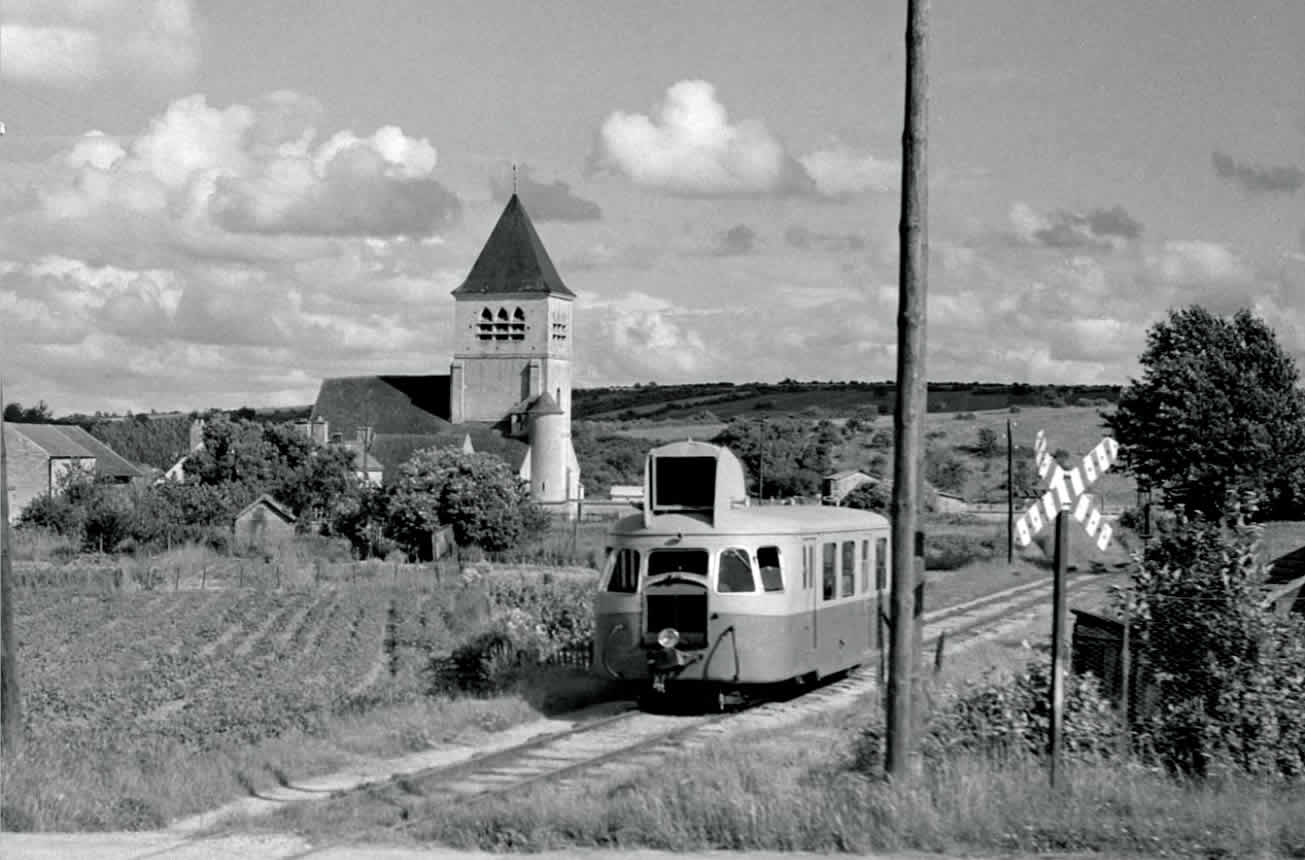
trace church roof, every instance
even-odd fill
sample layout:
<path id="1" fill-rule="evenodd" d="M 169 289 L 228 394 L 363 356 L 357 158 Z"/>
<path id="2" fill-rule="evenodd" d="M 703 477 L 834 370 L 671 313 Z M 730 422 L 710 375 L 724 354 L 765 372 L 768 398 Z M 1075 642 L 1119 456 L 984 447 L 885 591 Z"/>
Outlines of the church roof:
<path id="1" fill-rule="evenodd" d="M 450 379 L 448 375 L 383 375 L 324 379 L 312 412 L 312 419 L 326 419 L 329 433 L 342 433 L 345 439 L 356 438 L 357 429 L 370 426 L 375 434 L 435 434 L 449 430 Z"/>
<path id="2" fill-rule="evenodd" d="M 535 399 L 533 403 L 527 411 L 531 415 L 563 414 L 563 411 L 550 393 L 545 392 Z"/>
<path id="3" fill-rule="evenodd" d="M 575 295 L 562 281 L 517 195 L 513 193 L 464 282 L 452 294 L 456 296 L 531 293 L 571 297 Z"/>

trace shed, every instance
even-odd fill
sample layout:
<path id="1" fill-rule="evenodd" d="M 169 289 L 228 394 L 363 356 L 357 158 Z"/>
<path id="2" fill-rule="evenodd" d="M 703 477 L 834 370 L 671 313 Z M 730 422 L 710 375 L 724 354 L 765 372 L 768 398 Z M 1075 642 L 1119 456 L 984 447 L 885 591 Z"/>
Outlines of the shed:
<path id="1" fill-rule="evenodd" d="M 263 494 L 253 501 L 236 515 L 234 523 L 234 543 L 237 549 L 258 549 L 265 550 L 291 539 L 295 532 L 296 517 L 290 509 L 269 495 Z"/>
<path id="2" fill-rule="evenodd" d="M 1071 671 L 1075 674 L 1091 673 L 1100 680 L 1104 694 L 1117 704 L 1121 701 L 1123 690 L 1123 650 L 1124 627 L 1122 618 L 1112 611 L 1094 612 L 1072 608 L 1074 617 L 1071 646 Z M 1130 648 L 1129 679 L 1129 691 L 1130 713 L 1135 717 L 1146 712 L 1154 704 L 1155 696 L 1151 673 L 1145 660 L 1137 649 Z"/>
<path id="3" fill-rule="evenodd" d="M 839 504 L 848 493 L 865 484 L 875 482 L 875 478 L 863 472 L 855 470 L 844 470 L 825 476 L 821 483 L 821 497 L 832 504 Z"/>

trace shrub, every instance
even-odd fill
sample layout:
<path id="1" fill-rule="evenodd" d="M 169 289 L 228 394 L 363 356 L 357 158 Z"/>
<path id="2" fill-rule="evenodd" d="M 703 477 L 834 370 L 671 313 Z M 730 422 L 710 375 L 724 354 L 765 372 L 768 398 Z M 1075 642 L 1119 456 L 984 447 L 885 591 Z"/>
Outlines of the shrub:
<path id="1" fill-rule="evenodd" d="M 996 553 L 995 539 L 990 536 L 984 536 L 964 534 L 940 534 L 938 535 L 926 535 L 925 550 L 925 558 L 926 568 L 932 570 L 956 570 L 975 561 L 991 559 Z"/>
<path id="2" fill-rule="evenodd" d="M 938 765 L 961 752 L 996 758 L 1017 757 L 1039 758 L 1047 754 L 1050 735 L 1050 703 L 1051 661 L 1046 651 L 1012 676 L 1002 676 L 990 669 L 979 679 L 956 689 L 942 689 L 940 698 L 927 709 L 919 748 L 927 763 Z M 1062 748 L 1066 758 L 1091 761 L 1109 759 L 1119 751 L 1123 725 L 1095 675 L 1070 675 L 1066 680 Z M 852 744 L 852 767 L 863 772 L 878 773 L 882 768 L 885 735 L 882 716 L 877 713 L 875 719 L 859 731 Z"/>

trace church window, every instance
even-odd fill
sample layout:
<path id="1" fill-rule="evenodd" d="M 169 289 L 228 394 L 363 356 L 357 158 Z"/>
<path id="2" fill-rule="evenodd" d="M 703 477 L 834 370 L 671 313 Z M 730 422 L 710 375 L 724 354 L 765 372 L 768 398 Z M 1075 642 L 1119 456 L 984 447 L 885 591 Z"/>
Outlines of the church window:
<path id="1" fill-rule="evenodd" d="M 526 327 L 525 315 L 522 309 L 519 307 L 514 310 L 510 331 L 511 339 L 517 341 L 524 340 Z"/>
<path id="2" fill-rule="evenodd" d="M 552 319 L 551 332 L 551 336 L 554 341 L 561 341 L 566 339 L 567 333 L 567 326 L 565 316 L 559 315 L 555 315 Z"/>
<path id="3" fill-rule="evenodd" d="M 494 330 L 496 340 L 506 340 L 509 336 L 509 327 L 510 325 L 506 308 L 499 308 L 497 315 Z"/>
<path id="4" fill-rule="evenodd" d="M 477 327 L 477 338 L 481 340 L 488 340 L 492 337 L 493 329 L 493 315 L 490 309 L 486 306 L 481 312 Z"/>

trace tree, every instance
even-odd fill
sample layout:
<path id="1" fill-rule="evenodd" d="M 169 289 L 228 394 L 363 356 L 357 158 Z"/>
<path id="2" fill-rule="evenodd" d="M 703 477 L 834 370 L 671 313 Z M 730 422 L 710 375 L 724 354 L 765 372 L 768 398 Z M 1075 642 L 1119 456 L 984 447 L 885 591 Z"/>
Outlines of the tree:
<path id="1" fill-rule="evenodd" d="M 288 425 L 273 425 L 241 420 L 233 421 L 220 416 L 211 417 L 204 426 L 204 447 L 190 455 L 186 469 L 200 484 L 229 487 L 233 498 L 245 504 L 263 493 L 268 493 L 293 509 L 305 520 L 331 519 L 333 510 L 359 488 L 353 466 L 355 452 L 341 446 L 321 446 Z"/>
<path id="2" fill-rule="evenodd" d="M 1266 500 L 1260 512 L 1272 518 L 1298 518 L 1305 510 L 1305 399 L 1298 387 L 1297 367 L 1277 342 L 1274 332 L 1248 310 L 1238 311 L 1230 321 L 1197 306 L 1174 311 L 1151 328 L 1140 361 L 1144 369 L 1142 380 L 1131 380 L 1121 394 L 1116 411 L 1101 414 L 1120 446 L 1121 467 L 1163 495 L 1166 504 L 1216 518 L 1228 493 L 1257 492 Z"/>
<path id="3" fill-rule="evenodd" d="M 809 495 L 818 492 L 821 478 L 830 471 L 832 447 L 838 443 L 839 432 L 830 422 L 813 429 L 808 421 L 776 419 L 740 419 L 733 420 L 711 441 L 729 448 L 742 462 L 748 475 L 751 491 L 768 497 Z"/>
<path id="4" fill-rule="evenodd" d="M 1263 603 L 1266 571 L 1258 560 L 1259 528 L 1248 524 L 1254 501 L 1229 495 L 1221 506 L 1227 512 L 1218 520 L 1179 514 L 1146 550 L 1127 590 L 1115 590 L 1115 599 L 1131 619 L 1138 650 L 1151 674 L 1153 705 L 1143 709 L 1132 729 L 1142 746 L 1172 770 L 1203 777 L 1217 768 L 1232 767 L 1260 776 L 1267 774 L 1299 779 L 1305 776 L 1305 725 L 1299 718 L 1305 707 L 1305 622 L 1296 617 L 1280 617 Z"/>
<path id="5" fill-rule="evenodd" d="M 430 535 L 442 525 L 452 525 L 456 542 L 463 546 L 477 546 L 488 551 L 502 551 L 541 532 L 547 525 L 546 516 L 530 496 L 528 485 L 515 474 L 505 461 L 495 455 L 480 452 L 468 454 L 452 449 L 426 449 L 417 452 L 400 467 L 388 499 L 389 530 L 392 537 L 411 554 L 426 559 L 430 554 Z"/>
<path id="6" fill-rule="evenodd" d="M 997 456 L 1002 451 L 996 431 L 992 428 L 987 426 L 981 426 L 977 432 L 977 443 L 974 451 L 985 459 Z"/>
<path id="7" fill-rule="evenodd" d="M 19 402 L 10 402 L 4 407 L 3 420 L 10 423 L 47 423 L 53 419 L 52 413 L 49 406 L 42 399 L 36 407 L 24 408 Z"/>

